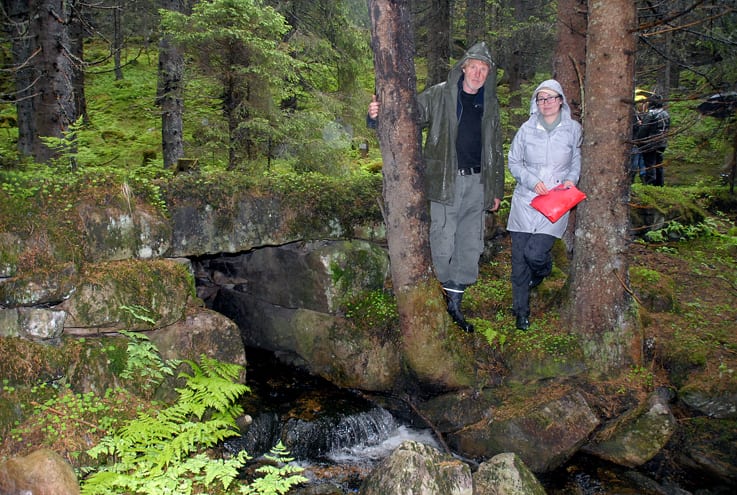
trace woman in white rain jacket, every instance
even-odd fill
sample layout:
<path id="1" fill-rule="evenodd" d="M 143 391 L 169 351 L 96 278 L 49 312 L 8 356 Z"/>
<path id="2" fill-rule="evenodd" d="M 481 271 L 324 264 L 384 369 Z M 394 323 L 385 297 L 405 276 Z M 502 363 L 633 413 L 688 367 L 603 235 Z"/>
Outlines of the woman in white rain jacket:
<path id="1" fill-rule="evenodd" d="M 581 125 L 571 118 L 571 112 L 561 86 L 557 81 L 551 79 L 541 83 L 533 93 L 530 106 L 530 117 L 520 128 L 513 139 L 508 158 L 508 167 L 517 183 L 512 197 L 511 210 L 507 226 L 512 242 L 512 270 L 513 310 L 516 316 L 516 327 L 522 330 L 529 328 L 529 289 L 536 287 L 552 270 L 552 248 L 556 238 L 560 238 L 567 228 L 568 213 L 553 223 L 529 204 L 534 197 L 562 184 L 567 187 L 578 184 L 580 170 Z"/>

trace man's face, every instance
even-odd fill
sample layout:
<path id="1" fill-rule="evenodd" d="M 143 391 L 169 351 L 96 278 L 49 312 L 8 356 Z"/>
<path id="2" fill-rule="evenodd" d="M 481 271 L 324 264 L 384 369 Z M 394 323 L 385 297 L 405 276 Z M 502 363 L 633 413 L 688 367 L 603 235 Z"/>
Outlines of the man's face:
<path id="1" fill-rule="evenodd" d="M 467 93 L 474 94 L 484 85 L 489 72 L 489 66 L 483 61 L 476 59 L 469 59 L 463 71 L 464 75 L 463 88 Z"/>

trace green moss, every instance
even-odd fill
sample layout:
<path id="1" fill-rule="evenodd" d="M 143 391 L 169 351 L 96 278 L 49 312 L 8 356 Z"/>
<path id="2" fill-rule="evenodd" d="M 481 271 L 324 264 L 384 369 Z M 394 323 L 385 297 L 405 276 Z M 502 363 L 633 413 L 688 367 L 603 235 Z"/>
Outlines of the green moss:
<path id="1" fill-rule="evenodd" d="M 373 290 L 354 295 L 348 299 L 345 305 L 345 316 L 354 323 L 354 325 L 363 331 L 387 331 L 398 328 L 399 324 L 399 318 L 396 299 L 390 294 L 382 290 Z"/>
<path id="2" fill-rule="evenodd" d="M 150 329 L 164 321 L 172 322 L 180 318 L 187 298 L 193 292 L 192 277 L 185 266 L 171 260 L 159 259 L 157 260 L 126 260 L 85 265 L 80 276 L 81 282 L 78 287 L 78 292 L 88 294 L 90 298 L 80 297 L 74 299 L 74 311 L 79 322 L 93 322 L 97 321 L 118 322 L 131 329 Z M 105 294 L 108 304 L 100 305 L 100 294 Z M 140 308 L 137 314 L 126 309 L 133 307 Z"/>
<path id="3" fill-rule="evenodd" d="M 337 177 L 314 173 L 301 174 L 291 173 L 282 173 L 269 176 L 263 186 L 280 197 L 286 207 L 294 211 L 295 217 L 290 229 L 296 233 L 335 233 L 337 229 L 345 235 L 350 235 L 355 227 L 364 223 L 381 222 L 382 218 L 380 209 L 382 185 L 382 175 L 359 171 L 350 175 Z"/>

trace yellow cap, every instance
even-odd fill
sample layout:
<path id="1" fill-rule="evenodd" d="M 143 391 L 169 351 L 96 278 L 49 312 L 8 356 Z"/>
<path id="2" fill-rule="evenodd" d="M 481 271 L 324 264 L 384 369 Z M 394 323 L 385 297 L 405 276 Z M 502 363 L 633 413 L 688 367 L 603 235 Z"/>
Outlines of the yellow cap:
<path id="1" fill-rule="evenodd" d="M 652 93 L 648 91 L 641 89 L 637 88 L 635 91 L 634 101 L 637 103 L 644 102 L 642 101 L 647 101 L 648 98 Z"/>

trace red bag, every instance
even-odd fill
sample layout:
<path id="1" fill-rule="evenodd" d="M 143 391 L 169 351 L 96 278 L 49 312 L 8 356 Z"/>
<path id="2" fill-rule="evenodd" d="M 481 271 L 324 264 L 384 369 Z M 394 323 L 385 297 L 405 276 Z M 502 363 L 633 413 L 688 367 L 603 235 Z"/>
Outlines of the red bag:
<path id="1" fill-rule="evenodd" d="M 587 195 L 574 186 L 566 188 L 562 185 L 550 190 L 548 194 L 536 196 L 531 202 L 531 206 L 540 212 L 549 219 L 553 223 L 560 219 L 563 215 L 583 200 L 587 198 Z"/>

